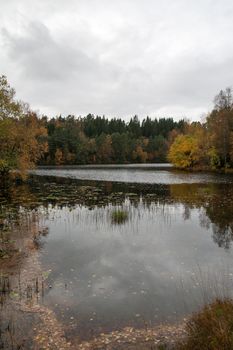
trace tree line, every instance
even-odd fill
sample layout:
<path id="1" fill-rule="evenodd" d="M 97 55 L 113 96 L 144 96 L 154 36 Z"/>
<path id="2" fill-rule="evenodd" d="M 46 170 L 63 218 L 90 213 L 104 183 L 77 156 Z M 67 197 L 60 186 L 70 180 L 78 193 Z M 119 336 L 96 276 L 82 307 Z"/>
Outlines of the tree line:
<path id="1" fill-rule="evenodd" d="M 136 115 L 127 123 L 123 120 L 119 118 L 109 119 L 99 116 L 95 116 L 90 114 L 85 117 L 76 118 L 70 115 L 66 117 L 61 116 L 50 119 L 43 117 L 43 123 L 47 131 L 48 150 L 40 161 L 40 164 L 54 164 L 58 165 L 65 164 L 98 164 L 102 163 L 162 162 L 166 161 L 168 149 L 175 136 L 183 130 L 185 121 L 175 122 L 172 118 L 164 119 L 152 119 L 148 117 L 141 122 Z"/>
<path id="2" fill-rule="evenodd" d="M 175 137 L 184 130 L 185 121 L 181 120 L 177 122 L 172 118 L 152 119 L 148 117 L 141 122 L 136 115 L 127 122 L 120 118 L 109 119 L 102 116 L 95 116 L 90 114 L 84 117 L 76 117 L 71 115 L 52 118 L 45 116 L 40 117 L 30 109 L 27 104 L 16 100 L 15 91 L 9 84 L 5 76 L 0 76 L 0 173 L 3 174 L 17 168 L 23 174 L 30 168 L 38 164 L 43 165 L 60 165 L 114 163 L 147 162 L 166 162 L 168 150 Z"/>
<path id="3" fill-rule="evenodd" d="M 205 122 L 189 122 L 183 119 L 176 121 L 172 118 L 153 118 L 148 117 L 140 121 L 136 115 L 127 122 L 120 118 L 109 119 L 103 116 L 95 116 L 91 114 L 84 117 L 76 117 L 72 115 L 50 118 L 46 116 L 41 117 L 30 109 L 27 104 L 16 100 L 15 91 L 9 84 L 5 76 L 0 76 L 0 174 L 8 174 L 10 170 L 18 169 L 24 175 L 27 169 L 32 168 L 36 165 L 62 165 L 124 163 L 163 162 L 170 161 L 178 168 L 233 168 L 233 105 L 232 90 L 228 88 L 217 95 L 214 101 L 214 108 L 207 116 Z"/>

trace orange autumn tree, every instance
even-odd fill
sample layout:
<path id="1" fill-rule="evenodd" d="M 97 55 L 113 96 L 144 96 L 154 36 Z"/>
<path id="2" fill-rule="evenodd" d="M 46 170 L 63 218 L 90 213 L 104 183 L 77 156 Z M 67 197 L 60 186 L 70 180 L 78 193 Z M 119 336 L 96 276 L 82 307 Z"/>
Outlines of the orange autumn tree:
<path id="1" fill-rule="evenodd" d="M 20 102 L 15 99 L 15 90 L 10 87 L 5 76 L 1 76 L 0 79 L 0 175 L 8 175 L 10 171 L 17 170 L 22 177 L 25 177 L 27 170 L 33 168 L 38 160 L 42 157 L 43 153 L 47 151 L 47 145 L 46 138 L 47 132 L 42 122 L 35 113 L 30 110 L 27 104 Z"/>

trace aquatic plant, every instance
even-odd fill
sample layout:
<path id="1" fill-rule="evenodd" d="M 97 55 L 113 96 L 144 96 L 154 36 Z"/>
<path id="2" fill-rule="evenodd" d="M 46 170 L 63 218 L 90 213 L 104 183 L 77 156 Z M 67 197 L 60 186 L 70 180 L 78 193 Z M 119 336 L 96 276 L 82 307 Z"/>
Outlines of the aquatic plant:
<path id="1" fill-rule="evenodd" d="M 114 210 L 111 214 L 112 223 L 116 224 L 120 224 L 125 223 L 128 219 L 128 212 L 124 210 Z"/>

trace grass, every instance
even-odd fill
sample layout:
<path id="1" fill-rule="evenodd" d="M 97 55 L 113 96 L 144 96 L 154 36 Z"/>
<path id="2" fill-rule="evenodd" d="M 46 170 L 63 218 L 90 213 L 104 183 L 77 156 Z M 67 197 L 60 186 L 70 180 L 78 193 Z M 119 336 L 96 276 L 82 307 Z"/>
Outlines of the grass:
<path id="1" fill-rule="evenodd" d="M 128 219 L 128 212 L 123 210 L 116 210 L 112 212 L 111 215 L 112 222 L 115 224 L 121 224 L 125 223 Z"/>
<path id="2" fill-rule="evenodd" d="M 218 299 L 210 304 L 205 306 L 200 312 L 193 314 L 190 319 L 187 323 L 186 327 L 187 335 L 186 339 L 180 344 L 177 345 L 176 350 L 229 350 L 233 349 L 233 301 L 229 299 L 222 300 Z"/>

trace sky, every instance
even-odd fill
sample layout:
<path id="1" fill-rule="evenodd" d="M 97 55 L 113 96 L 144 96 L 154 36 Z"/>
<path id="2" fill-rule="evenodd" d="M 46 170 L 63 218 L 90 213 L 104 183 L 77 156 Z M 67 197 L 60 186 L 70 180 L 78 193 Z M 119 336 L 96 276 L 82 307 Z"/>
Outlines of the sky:
<path id="1" fill-rule="evenodd" d="M 0 74 L 6 75 L 10 84 L 16 89 L 17 98 L 29 103 L 33 109 L 49 116 L 74 114 L 78 116 L 90 113 L 112 117 L 120 117 L 126 120 L 136 114 L 142 119 L 148 115 L 152 117 L 173 117 L 177 119 L 184 117 L 193 120 L 201 120 L 206 113 L 212 109 L 214 96 L 221 90 L 233 85 L 233 0 L 70 0 L 0 0 Z"/>

